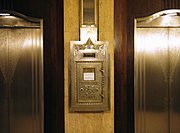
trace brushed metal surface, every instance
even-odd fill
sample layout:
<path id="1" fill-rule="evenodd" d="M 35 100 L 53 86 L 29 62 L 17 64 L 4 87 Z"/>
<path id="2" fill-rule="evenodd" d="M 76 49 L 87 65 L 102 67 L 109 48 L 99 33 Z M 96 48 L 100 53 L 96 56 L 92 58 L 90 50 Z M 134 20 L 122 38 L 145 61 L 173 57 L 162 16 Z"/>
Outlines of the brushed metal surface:
<path id="1" fill-rule="evenodd" d="M 179 17 L 180 10 L 166 10 L 148 17 L 135 20 L 135 64 L 134 62 L 135 72 L 134 78 L 135 84 L 135 133 L 178 133 L 180 130 L 178 124 L 180 121 L 180 106 L 179 101 L 180 87 L 180 83 L 178 82 L 180 78 L 180 39 L 180 15 Z"/>
<path id="2" fill-rule="evenodd" d="M 3 133 L 44 133 L 43 125 L 44 121 L 43 114 L 43 57 L 42 26 L 42 19 L 30 19 L 20 14 L 13 12 L 7 12 L 10 14 L 7 16 L 0 16 L 0 119 L 0 132 Z"/>

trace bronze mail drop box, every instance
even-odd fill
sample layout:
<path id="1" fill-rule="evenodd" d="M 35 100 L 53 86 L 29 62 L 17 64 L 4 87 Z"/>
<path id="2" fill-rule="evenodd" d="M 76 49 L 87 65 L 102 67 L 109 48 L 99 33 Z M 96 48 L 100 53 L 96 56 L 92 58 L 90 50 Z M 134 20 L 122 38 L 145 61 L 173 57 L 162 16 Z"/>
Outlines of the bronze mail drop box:
<path id="1" fill-rule="evenodd" d="M 70 112 L 74 112 L 78 111 L 83 112 L 108 111 L 109 109 L 109 69 L 108 71 L 109 66 L 108 59 L 109 61 L 108 48 L 108 42 L 104 41 L 102 41 L 92 42 L 90 38 L 89 38 L 86 43 L 84 43 L 80 41 L 71 41 L 70 46 L 70 50 L 69 71 L 69 103 L 70 109 L 69 107 Z"/>

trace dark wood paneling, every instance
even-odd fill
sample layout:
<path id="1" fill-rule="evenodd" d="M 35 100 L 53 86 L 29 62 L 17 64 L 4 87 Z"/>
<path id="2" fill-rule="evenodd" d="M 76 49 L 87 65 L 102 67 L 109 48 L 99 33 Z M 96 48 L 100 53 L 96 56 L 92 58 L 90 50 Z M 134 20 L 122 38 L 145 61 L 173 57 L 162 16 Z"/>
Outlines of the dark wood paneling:
<path id="1" fill-rule="evenodd" d="M 161 1 L 159 0 L 127 0 L 127 123 L 128 125 L 127 132 L 123 132 L 126 133 L 134 133 L 134 93 L 134 20 L 135 18 L 144 17 L 152 14 L 156 12 L 161 10 Z"/>
<path id="2" fill-rule="evenodd" d="M 63 16 L 63 0 L 52 0 L 51 3 L 51 61 L 52 69 L 51 78 L 52 85 L 50 89 L 52 89 L 52 101 L 53 111 L 52 118 L 53 118 L 51 122 L 53 122 L 53 127 L 52 125 L 51 133 L 59 133 L 64 132 L 64 44 L 63 37 L 64 39 Z"/>
<path id="3" fill-rule="evenodd" d="M 44 81 L 44 93 L 45 109 L 44 107 L 45 113 L 45 121 L 44 123 L 45 133 L 63 133 L 64 131 L 64 64 L 64 43 L 63 38 L 64 40 L 63 25 L 63 0 L 1 0 L 0 3 L 0 9 L 9 9 L 21 13 L 25 15 L 39 18 L 43 18 L 44 30 L 43 36 L 44 46 L 44 76 L 45 74 Z"/>
<path id="4" fill-rule="evenodd" d="M 126 37 L 127 39 L 126 30 L 126 0 L 115 0 L 114 2 L 115 7 L 114 8 L 115 17 L 114 24 L 115 30 L 114 34 L 115 36 L 114 55 L 114 71 L 115 71 L 114 75 L 114 79 L 115 99 L 115 132 L 118 133 L 126 133 L 127 131 L 127 86 L 126 88 L 127 82 L 127 77 L 126 79 L 127 73 L 127 65 L 126 67 L 127 62 L 126 58 L 127 56 L 127 52 Z"/>
<path id="5" fill-rule="evenodd" d="M 180 7 L 179 3 L 180 5 L 180 1 L 178 0 L 162 0 L 162 8 L 165 9 L 173 8 L 174 9 L 179 8 Z"/>
<path id="6" fill-rule="evenodd" d="M 14 1 L 12 0 L 0 0 L 0 9 L 5 9 L 12 10 L 13 9 L 13 5 Z"/>

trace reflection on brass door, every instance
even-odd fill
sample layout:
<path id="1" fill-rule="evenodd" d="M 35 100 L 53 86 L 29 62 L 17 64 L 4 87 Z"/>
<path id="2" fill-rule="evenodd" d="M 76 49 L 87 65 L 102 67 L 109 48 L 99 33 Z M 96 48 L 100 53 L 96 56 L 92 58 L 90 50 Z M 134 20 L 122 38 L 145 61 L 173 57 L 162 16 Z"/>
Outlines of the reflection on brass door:
<path id="1" fill-rule="evenodd" d="M 0 119 L 0 132 L 3 133 L 43 133 L 43 65 L 42 26 L 42 19 L 30 19 L 21 14 L 9 11 L 3 11 L 0 15 Z"/>
<path id="2" fill-rule="evenodd" d="M 155 14 L 149 17 L 143 18 L 135 19 L 135 61 L 134 65 L 135 69 L 135 73 L 134 77 L 135 83 L 135 133 L 179 133 L 180 129 L 179 125 L 180 121 L 180 106 L 179 101 L 180 89 L 180 85 L 179 81 L 180 77 L 180 39 L 180 15 L 179 17 L 180 10 L 167 10 Z"/>

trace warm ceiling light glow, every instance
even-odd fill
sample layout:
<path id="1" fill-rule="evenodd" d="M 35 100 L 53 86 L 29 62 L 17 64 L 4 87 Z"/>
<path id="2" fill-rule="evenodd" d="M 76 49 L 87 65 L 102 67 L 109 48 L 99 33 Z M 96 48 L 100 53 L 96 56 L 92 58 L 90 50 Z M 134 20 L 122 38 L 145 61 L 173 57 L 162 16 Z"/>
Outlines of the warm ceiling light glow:
<path id="1" fill-rule="evenodd" d="M 10 14 L 8 13 L 0 13 L 0 16 L 10 16 Z"/>

